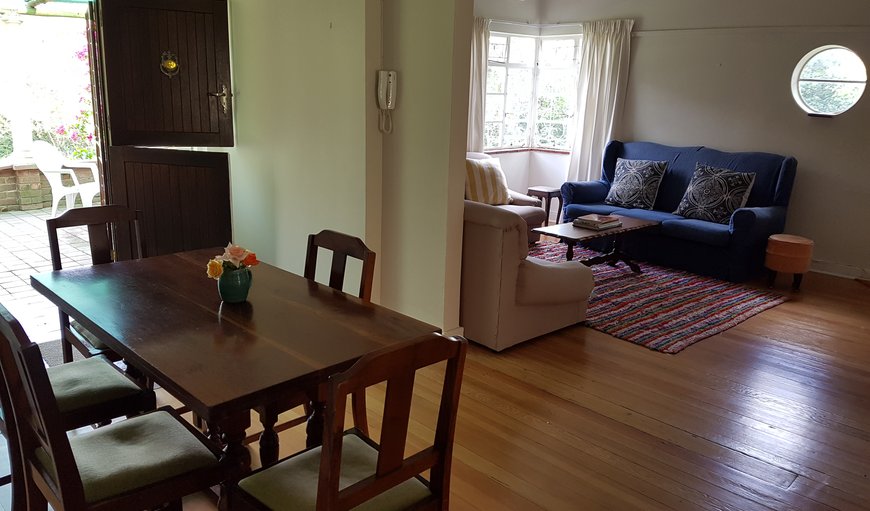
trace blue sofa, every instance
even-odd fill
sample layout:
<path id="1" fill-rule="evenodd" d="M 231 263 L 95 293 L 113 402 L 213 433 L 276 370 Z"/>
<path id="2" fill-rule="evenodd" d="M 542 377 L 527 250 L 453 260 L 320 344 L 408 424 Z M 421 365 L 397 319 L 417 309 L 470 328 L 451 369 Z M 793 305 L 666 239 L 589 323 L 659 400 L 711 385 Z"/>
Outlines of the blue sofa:
<path id="1" fill-rule="evenodd" d="M 628 234 L 623 243 L 623 251 L 637 259 L 737 282 L 753 277 L 762 269 L 767 237 L 784 231 L 786 212 L 795 176 L 797 163 L 796 158 L 760 152 L 725 152 L 701 146 L 691 147 L 674 147 L 648 142 L 631 142 L 611 141 L 606 148 L 603 161 L 603 178 L 597 181 L 564 183 L 561 188 L 563 199 L 563 219 L 567 222 L 588 213 L 616 214 L 662 222 L 658 228 Z M 674 214 L 695 170 L 697 163 L 744 172 L 754 172 L 756 176 L 746 206 L 734 212 L 728 225 L 681 217 Z M 617 159 L 668 161 L 668 166 L 660 186 L 653 210 L 629 209 L 603 203 L 613 181 Z M 602 241 L 590 246 L 594 249 L 604 249 Z"/>

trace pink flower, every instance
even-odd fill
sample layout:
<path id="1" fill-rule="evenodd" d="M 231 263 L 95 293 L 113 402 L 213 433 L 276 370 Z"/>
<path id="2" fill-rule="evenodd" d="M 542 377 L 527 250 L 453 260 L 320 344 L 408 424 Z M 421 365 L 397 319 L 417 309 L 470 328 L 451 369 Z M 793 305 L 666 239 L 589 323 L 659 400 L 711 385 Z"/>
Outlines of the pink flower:
<path id="1" fill-rule="evenodd" d="M 56 131 L 57 134 L 62 135 L 66 134 L 66 130 L 64 126 L 62 125 L 60 126 L 58 126 L 55 131 Z"/>
<path id="2" fill-rule="evenodd" d="M 225 249 L 224 260 L 231 262 L 234 266 L 239 267 L 242 261 L 246 256 L 248 252 L 246 249 L 238 245 L 232 244 L 234 243 L 229 243 Z"/>

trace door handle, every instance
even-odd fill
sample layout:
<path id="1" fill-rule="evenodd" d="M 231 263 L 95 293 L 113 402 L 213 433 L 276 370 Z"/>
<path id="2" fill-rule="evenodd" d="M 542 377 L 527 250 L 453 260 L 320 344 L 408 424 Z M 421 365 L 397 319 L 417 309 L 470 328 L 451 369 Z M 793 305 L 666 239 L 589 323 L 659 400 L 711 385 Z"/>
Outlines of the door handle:
<path id="1" fill-rule="evenodd" d="M 218 97 L 224 114 L 224 115 L 228 115 L 229 102 L 229 98 L 232 94 L 228 91 L 227 86 L 223 84 L 220 92 L 208 92 L 209 97 Z"/>

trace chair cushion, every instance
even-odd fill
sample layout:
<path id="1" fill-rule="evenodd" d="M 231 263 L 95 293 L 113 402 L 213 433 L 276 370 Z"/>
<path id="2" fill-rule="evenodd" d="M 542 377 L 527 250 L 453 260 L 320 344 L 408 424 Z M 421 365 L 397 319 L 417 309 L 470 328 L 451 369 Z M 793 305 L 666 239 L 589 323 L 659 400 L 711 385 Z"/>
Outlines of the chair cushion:
<path id="1" fill-rule="evenodd" d="M 668 220 L 682 220 L 683 218 L 675 214 L 656 210 L 634 209 L 617 209 L 611 214 L 619 215 L 642 220 L 647 220 L 661 222 Z"/>
<path id="2" fill-rule="evenodd" d="M 70 436 L 71 448 L 82 479 L 86 501 L 92 503 L 100 501 L 198 469 L 218 465 L 218 460 L 204 444 L 172 415 L 164 411 L 157 411 L 148 414 L 121 421 L 86 433 Z M 36 453 L 37 459 L 53 472 L 52 461 L 41 447 Z"/>
<path id="3" fill-rule="evenodd" d="M 745 206 L 755 179 L 755 173 L 745 172 L 737 172 L 726 169 L 712 167 L 698 162 L 695 172 L 681 201 L 675 213 L 688 218 L 713 222 L 721 224 L 728 224 L 734 211 Z"/>
<path id="4" fill-rule="evenodd" d="M 92 345 L 95 349 L 100 351 L 109 349 L 98 337 L 93 334 L 79 323 L 75 320 L 71 320 L 70 324 L 71 328 L 80 334 L 86 341 Z"/>
<path id="5" fill-rule="evenodd" d="M 653 209 L 661 182 L 668 165 L 668 161 L 632 160 L 618 158 L 615 170 L 615 179 L 604 202 L 608 204 L 630 208 Z"/>
<path id="6" fill-rule="evenodd" d="M 320 447 L 299 454 L 241 480 L 238 486 L 270 509 L 277 511 L 291 511 L 315 510 L 321 453 Z M 374 474 L 376 470 L 378 451 L 354 434 L 349 433 L 344 436 L 343 441 L 339 489 L 345 488 Z M 419 479 L 413 478 L 398 485 L 355 508 L 356 511 L 380 511 L 403 510 L 431 496 L 427 487 Z"/>
<path id="7" fill-rule="evenodd" d="M 510 204 L 510 196 L 505 175 L 502 170 L 498 159 L 491 158 L 489 159 L 466 159 L 466 171 L 465 194 L 466 199 L 492 205 Z"/>
<path id="8" fill-rule="evenodd" d="M 48 368 L 47 373 L 61 413 L 141 393 L 142 389 L 122 374 L 105 359 L 98 357 L 94 357 Z"/>

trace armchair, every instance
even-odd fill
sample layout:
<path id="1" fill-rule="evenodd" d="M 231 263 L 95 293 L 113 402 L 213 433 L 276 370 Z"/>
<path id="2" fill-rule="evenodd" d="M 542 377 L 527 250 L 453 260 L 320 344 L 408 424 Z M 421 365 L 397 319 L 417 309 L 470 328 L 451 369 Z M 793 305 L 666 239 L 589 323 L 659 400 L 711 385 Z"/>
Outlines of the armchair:
<path id="1" fill-rule="evenodd" d="M 511 204 L 495 206 L 510 211 L 520 216 L 526 221 L 528 243 L 536 243 L 541 238 L 539 234 L 532 232 L 533 228 L 540 227 L 544 222 L 546 218 L 546 213 L 542 208 L 542 204 L 540 199 L 511 190 L 508 190 L 511 200 Z M 486 159 L 493 157 L 485 153 L 469 152 L 465 155 L 467 159 Z"/>
<path id="2" fill-rule="evenodd" d="M 530 339 L 585 320 L 588 299 L 593 287 L 592 271 L 580 262 L 552 263 L 528 257 L 527 225 L 519 215 L 503 208 L 465 200 L 461 288 L 460 322 L 467 338 L 498 351 Z"/>

